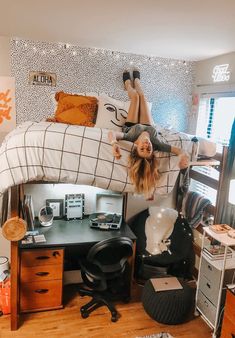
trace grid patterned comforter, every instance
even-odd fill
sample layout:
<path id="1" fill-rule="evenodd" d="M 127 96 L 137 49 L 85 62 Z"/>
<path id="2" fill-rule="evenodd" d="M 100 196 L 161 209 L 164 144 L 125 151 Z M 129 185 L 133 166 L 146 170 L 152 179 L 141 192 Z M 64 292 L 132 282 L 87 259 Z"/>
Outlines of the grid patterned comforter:
<path id="1" fill-rule="evenodd" d="M 25 122 L 7 135 L 0 149 L 0 193 L 2 193 L 10 187 L 19 184 L 32 181 L 39 181 L 58 182 L 90 185 L 121 192 L 133 192 L 133 187 L 129 181 L 127 170 L 127 159 L 133 144 L 126 141 L 120 141 L 122 156 L 120 160 L 115 160 L 112 154 L 112 148 L 107 138 L 108 130 L 104 129 L 45 122 Z M 178 157 L 174 155 L 161 152 L 156 152 L 159 159 L 159 170 L 162 175 L 156 187 L 156 193 L 163 194 L 171 192 L 175 184 L 179 172 L 178 163 Z M 161 129 L 159 133 L 159 139 L 163 142 L 183 148 L 190 153 L 192 146 L 192 142 L 187 134 Z"/>

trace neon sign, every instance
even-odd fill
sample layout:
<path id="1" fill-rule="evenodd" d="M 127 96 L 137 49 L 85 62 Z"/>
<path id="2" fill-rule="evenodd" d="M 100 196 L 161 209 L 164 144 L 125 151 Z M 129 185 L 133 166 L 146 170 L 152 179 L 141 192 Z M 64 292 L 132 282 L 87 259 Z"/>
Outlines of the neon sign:
<path id="1" fill-rule="evenodd" d="M 213 68 L 213 72 L 212 77 L 214 82 L 222 82 L 229 81 L 230 77 L 230 71 L 228 70 L 229 66 L 229 64 L 223 64 L 221 65 L 217 65 Z"/>

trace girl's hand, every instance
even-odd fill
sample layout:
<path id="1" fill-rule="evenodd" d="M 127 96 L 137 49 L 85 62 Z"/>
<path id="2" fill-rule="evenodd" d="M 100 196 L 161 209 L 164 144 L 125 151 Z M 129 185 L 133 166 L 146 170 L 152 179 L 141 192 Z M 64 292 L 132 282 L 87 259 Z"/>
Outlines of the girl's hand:
<path id="1" fill-rule="evenodd" d="M 184 169 L 188 167 L 189 165 L 189 155 L 187 153 L 183 153 L 179 155 L 179 164 L 178 164 L 180 169 Z"/>
<path id="2" fill-rule="evenodd" d="M 118 143 L 114 143 L 112 146 L 113 150 L 113 154 L 116 159 L 119 160 L 121 157 L 120 147 Z"/>

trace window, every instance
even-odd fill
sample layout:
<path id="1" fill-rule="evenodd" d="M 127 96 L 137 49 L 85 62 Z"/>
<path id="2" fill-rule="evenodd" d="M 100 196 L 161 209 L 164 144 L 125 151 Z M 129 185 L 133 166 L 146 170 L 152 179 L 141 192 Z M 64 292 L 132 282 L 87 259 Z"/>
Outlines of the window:
<path id="1" fill-rule="evenodd" d="M 199 106 L 198 119 L 196 133 L 196 135 L 211 139 L 214 142 L 221 145 L 228 145 L 232 126 L 235 115 L 235 92 L 232 97 L 229 93 L 222 97 L 216 97 L 216 95 L 210 97 L 206 96 L 202 96 Z"/>
<path id="2" fill-rule="evenodd" d="M 218 147 L 217 151 L 222 152 L 222 145 L 228 145 L 231 132 L 232 125 L 235 117 L 235 93 L 221 93 L 223 94 L 207 95 L 202 95 L 200 100 L 199 107 L 197 127 L 196 131 L 196 135 L 211 139 L 212 141 L 217 143 Z M 190 185 L 190 189 L 194 191 L 198 192 L 211 200 L 211 201 L 215 206 L 217 191 L 214 189 L 210 188 L 203 184 L 197 181 L 191 180 Z M 218 179 L 219 177 L 218 172 L 214 168 L 208 167 L 195 167 L 194 170 L 201 172 L 213 178 Z"/>

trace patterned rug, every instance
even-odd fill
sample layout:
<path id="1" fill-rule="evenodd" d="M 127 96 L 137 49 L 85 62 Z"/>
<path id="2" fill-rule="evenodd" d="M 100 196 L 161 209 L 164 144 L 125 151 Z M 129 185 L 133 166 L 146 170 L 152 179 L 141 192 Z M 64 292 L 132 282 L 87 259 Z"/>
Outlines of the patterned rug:
<path id="1" fill-rule="evenodd" d="M 138 336 L 135 338 L 174 338 L 173 336 L 168 333 L 164 332 L 162 332 L 158 333 L 149 335 L 142 336 Z"/>

